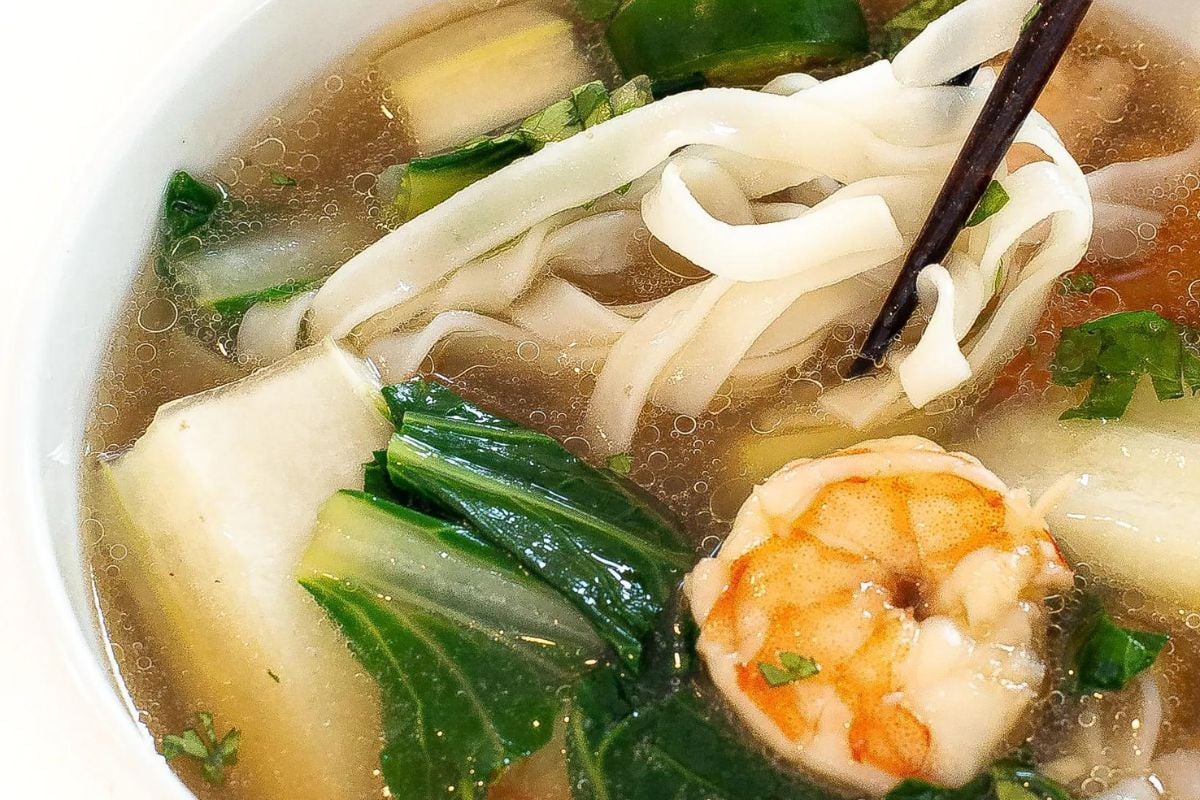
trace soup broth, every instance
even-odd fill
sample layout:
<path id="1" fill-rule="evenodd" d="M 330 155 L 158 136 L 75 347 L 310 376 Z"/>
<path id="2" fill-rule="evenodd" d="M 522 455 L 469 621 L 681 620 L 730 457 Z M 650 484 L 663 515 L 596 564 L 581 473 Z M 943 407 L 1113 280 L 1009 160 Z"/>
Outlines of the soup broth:
<path id="1" fill-rule="evenodd" d="M 342 262 L 392 230 L 396 222 L 380 197 L 375 176 L 418 155 L 418 147 L 373 59 L 384 46 L 374 44 L 344 60 L 251 133 L 238 148 L 206 171 L 228 187 L 227 214 L 178 247 L 209 249 L 272 230 L 317 230 L 334 245 L 330 261 Z M 683 415 L 651 406 L 641 415 L 629 454 L 628 477 L 678 513 L 697 557 L 711 554 L 724 538 L 750 488 L 786 462 L 871 438 L 814 414 L 811 405 L 861 341 L 862 326 L 840 325 L 816 356 L 788 372 L 784 381 L 752 393 L 722 390 L 701 415 Z M 995 380 L 938 402 L 915 417 L 868 433 L 910 432 L 968 449 L 993 409 L 1064 399 L 1070 392 L 1050 381 L 1050 361 L 1063 328 L 1118 311 L 1149 309 L 1196 328 L 1200 321 L 1200 159 L 1187 174 L 1142 187 L 1138 199 L 1163 210 L 1162 221 L 1106 235 L 1053 294 L 1034 336 Z M 1111 579 L 1101 565 L 1076 562 L 1074 588 L 1049 599 L 1051 651 L 1065 653 L 1082 597 L 1098 594 L 1119 622 L 1172 636 L 1155 667 L 1162 719 L 1143 720 L 1143 691 L 1077 697 L 1056 687 L 1047 691 L 1018 733 L 1039 765 L 1057 765 L 1073 791 L 1086 798 L 1104 792 L 1151 763 L 1143 728 L 1161 724 L 1157 753 L 1200 747 L 1200 609 L 1165 603 Z M 1200 63 L 1189 53 L 1112 15 L 1097 13 L 1089 20 L 1041 105 L 1084 171 L 1183 151 L 1200 137 Z M 236 355 L 237 326 L 222 315 L 190 305 L 155 275 L 156 263 L 146 264 L 119 316 L 99 379 L 85 444 L 88 455 L 108 460 L 125 452 L 146 429 L 160 405 L 250 374 L 257 365 Z M 513 345 L 460 336 L 435 347 L 420 371 L 488 409 L 557 439 L 583 459 L 597 460 L 583 420 L 602 362 L 569 360 L 532 340 Z M 127 586 L 139 560 L 111 532 L 124 523 L 107 503 L 98 469 L 84 471 L 83 536 L 113 662 L 142 722 L 156 738 L 191 726 L 198 700 L 178 690 L 176 664 L 148 621 L 154 615 Z M 630 270 L 579 279 L 604 304 L 639 303 L 696 283 L 707 274 L 642 230 L 632 243 Z M 552 752 L 524 764 L 487 796 L 530 800 L 568 800 L 567 774 Z M 190 762 L 178 769 L 197 796 L 276 800 L 249 792 L 244 775 L 289 769 L 286 763 L 239 763 L 223 785 L 213 787 Z M 615 71 L 600 49 L 597 29 L 576 19 L 583 50 L 598 75 L 610 79 Z M 876 26 L 905 3 L 879 0 L 863 4 Z M 369 730 L 361 739 L 373 759 L 381 732 Z M 1081 771 L 1063 765 L 1083 753 L 1097 754 Z M 1062 687 L 1071 677 L 1057 666 L 1049 686 Z M 236 710 L 226 711 L 218 726 L 237 725 Z M 389 36 L 389 44 L 411 37 L 407 31 Z"/>

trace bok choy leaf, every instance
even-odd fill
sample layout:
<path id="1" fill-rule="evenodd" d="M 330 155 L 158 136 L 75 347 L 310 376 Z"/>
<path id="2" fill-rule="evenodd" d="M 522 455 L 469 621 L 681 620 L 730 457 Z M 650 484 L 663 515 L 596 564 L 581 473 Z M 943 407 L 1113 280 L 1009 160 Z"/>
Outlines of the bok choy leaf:
<path id="1" fill-rule="evenodd" d="M 389 477 L 394 485 L 425 498 L 461 518 L 573 602 L 632 669 L 640 662 L 641 644 L 694 558 L 682 540 L 678 523 L 630 483 L 610 471 L 593 467 L 574 456 L 554 439 L 485 412 L 439 386 L 418 380 L 390 388 L 386 396 L 397 431 L 388 448 Z"/>
<path id="2" fill-rule="evenodd" d="M 393 796 L 420 800 L 446 796 L 479 797 L 505 766 L 536 751 L 549 740 L 560 710 L 560 690 L 573 683 L 606 649 L 586 619 L 560 595 L 522 569 L 515 560 L 462 525 L 437 520 L 365 493 L 342 491 L 332 497 L 319 512 L 314 538 L 301 564 L 300 581 L 344 633 L 355 656 L 381 687 L 385 742 L 381 757 L 383 775 Z"/>

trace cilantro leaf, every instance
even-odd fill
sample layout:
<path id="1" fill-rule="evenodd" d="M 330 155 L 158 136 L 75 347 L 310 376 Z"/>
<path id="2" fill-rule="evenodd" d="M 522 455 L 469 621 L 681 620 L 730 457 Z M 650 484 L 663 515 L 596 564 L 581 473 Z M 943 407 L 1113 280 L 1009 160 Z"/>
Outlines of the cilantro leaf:
<path id="1" fill-rule="evenodd" d="M 272 172 L 270 176 L 271 183 L 276 186 L 285 187 L 296 186 L 297 184 L 296 180 L 284 173 L 278 172 Z"/>
<path id="2" fill-rule="evenodd" d="M 179 734 L 167 734 L 162 737 L 160 753 L 169 762 L 183 755 L 199 763 L 202 776 L 212 785 L 224 784 L 226 768 L 236 764 L 241 741 L 241 732 L 231 728 L 222 739 L 217 736 L 212 713 L 201 711 L 195 715 L 197 724 L 195 728 L 185 730 Z"/>
<path id="3" fill-rule="evenodd" d="M 609 470 L 623 476 L 628 476 L 632 470 L 632 455 L 628 453 L 620 453 L 607 458 L 606 465 Z"/>
<path id="4" fill-rule="evenodd" d="M 1073 654 L 1073 664 L 1075 672 L 1075 690 L 1082 694 L 1123 690 L 1133 678 L 1150 667 L 1169 639 L 1167 635 L 1119 627 L 1104 610 L 1097 611 L 1077 634 Z"/>
<path id="5" fill-rule="evenodd" d="M 820 672 L 820 666 L 811 658 L 791 652 L 781 652 L 777 655 L 781 666 L 767 662 L 759 662 L 759 672 L 770 687 L 775 688 L 814 676 Z"/>
<path id="6" fill-rule="evenodd" d="M 1142 377 L 1149 375 L 1159 400 L 1179 399 L 1189 390 L 1194 393 L 1200 390 L 1200 359 L 1185 349 L 1183 338 L 1186 329 L 1149 310 L 1113 314 L 1076 327 L 1064 329 L 1051 364 L 1054 383 L 1070 387 L 1090 382 L 1089 392 L 1083 403 L 1063 414 L 1061 419 L 1118 419 L 1124 414 Z"/>
<path id="7" fill-rule="evenodd" d="M 1010 196 L 999 181 L 992 179 L 978 205 L 967 223 L 967 227 L 973 227 L 979 225 L 1003 209 L 1010 201 Z"/>

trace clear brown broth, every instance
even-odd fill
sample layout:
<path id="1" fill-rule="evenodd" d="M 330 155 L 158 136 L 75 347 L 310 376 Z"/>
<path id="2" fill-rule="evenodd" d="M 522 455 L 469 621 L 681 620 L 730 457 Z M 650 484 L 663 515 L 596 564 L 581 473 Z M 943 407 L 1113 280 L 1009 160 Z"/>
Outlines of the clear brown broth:
<path id="1" fill-rule="evenodd" d="M 360 249 L 388 230 L 374 195 L 374 174 L 411 156 L 411 146 L 367 57 L 375 47 L 351 56 L 268 120 L 210 172 L 227 184 L 239 201 L 230 223 L 208 235 L 217 244 L 265 225 L 317 220 L 335 230 L 347 220 L 371 219 L 346 239 L 346 253 Z M 698 419 L 650 409 L 644 414 L 633 446 L 633 477 L 684 517 L 699 552 L 710 551 L 720 540 L 747 489 L 776 465 L 739 458 L 744 442 L 787 432 L 787 410 L 819 390 L 827 371 L 819 364 L 795 370 L 786 384 L 753 399 L 721 395 Z M 251 369 L 230 359 L 232 331 L 218 318 L 205 316 L 176 303 L 159 285 L 149 262 L 127 299 L 100 374 L 85 444 L 89 455 L 116 455 L 141 435 L 161 403 L 234 380 Z M 1200 129 L 1200 64 L 1148 34 L 1093 18 L 1069 57 L 1085 71 L 1100 58 L 1120 65 L 1132 88 L 1106 119 L 1094 111 L 1104 100 L 1073 85 L 1080 72 L 1060 77 L 1044 107 L 1085 169 L 1172 152 L 1193 141 Z M 986 393 L 966 400 L 960 412 L 917 423 L 916 431 L 943 441 L 959 439 L 972 424 L 970 410 L 979 399 L 1037 399 L 1048 390 L 1048 358 L 1061 327 L 1114 310 L 1151 308 L 1191 325 L 1200 325 L 1200 172 L 1161 188 L 1177 201 L 1161 229 L 1141 238 L 1145 254 L 1136 258 L 1094 257 L 1078 268 L 1096 277 L 1097 289 L 1088 295 L 1056 294 L 1033 341 Z M 589 445 L 580 435 L 581 413 L 596 372 L 532 356 L 530 348 L 449 344 L 434 351 L 425 371 L 487 405 L 557 437 L 586 457 Z M 115 524 L 97 505 L 93 470 L 85 470 L 82 533 L 115 661 L 145 724 L 156 736 L 188 726 L 194 709 L 163 668 L 165 649 L 145 625 L 126 581 L 132 560 L 104 529 Z M 1099 588 L 1126 619 L 1176 634 L 1159 664 L 1167 698 L 1162 750 L 1200 746 L 1200 674 L 1191 666 L 1200 662 L 1200 609 L 1152 609 L 1140 592 L 1098 584 L 1088 565 L 1079 565 L 1077 592 Z M 1045 701 L 1033 748 L 1043 760 L 1059 756 L 1062 742 L 1076 730 L 1096 726 L 1119 742 L 1135 710 L 1117 700 L 1071 699 L 1055 690 Z M 659 296 L 701 275 L 656 242 L 641 242 L 641 267 L 626 281 L 589 287 L 605 301 L 628 302 Z M 566 800 L 559 768 L 549 758 L 492 794 L 511 800 Z M 275 800 L 247 795 L 234 770 L 228 786 L 212 790 L 185 766 L 181 773 L 199 796 Z M 846 356 L 855 331 L 841 331 L 822 356 L 826 365 Z M 1076 789 L 1091 793 L 1108 785 L 1112 777 L 1100 763 Z M 868 2 L 874 21 L 906 4 L 900 0 Z M 288 174 L 296 186 L 273 186 L 272 173 Z"/>

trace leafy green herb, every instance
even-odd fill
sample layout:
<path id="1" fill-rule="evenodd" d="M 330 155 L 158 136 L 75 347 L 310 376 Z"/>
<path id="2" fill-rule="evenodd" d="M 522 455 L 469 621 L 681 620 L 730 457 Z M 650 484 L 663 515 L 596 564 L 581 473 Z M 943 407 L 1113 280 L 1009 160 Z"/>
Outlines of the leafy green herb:
<path id="1" fill-rule="evenodd" d="M 896 14 L 882 26 L 880 37 L 874 48 L 882 58 L 891 59 L 921 33 L 929 24 L 942 16 L 963 2 L 963 0 L 918 0 Z"/>
<path id="2" fill-rule="evenodd" d="M 1029 10 L 1024 18 L 1022 26 L 1022 31 L 1026 30 L 1037 18 L 1040 14 L 1043 8 L 1042 2 L 1036 2 Z"/>
<path id="3" fill-rule="evenodd" d="M 609 470 L 619 475 L 628 476 L 632 470 L 633 460 L 632 455 L 628 453 L 621 453 L 609 457 L 606 462 L 606 465 Z"/>
<path id="4" fill-rule="evenodd" d="M 272 184 L 281 187 L 287 187 L 294 186 L 298 183 L 294 179 L 284 173 L 276 172 L 272 172 L 270 178 Z"/>
<path id="5" fill-rule="evenodd" d="M 885 796 L 885 800 L 981 800 L 987 798 L 992 786 L 992 780 L 990 774 L 983 774 L 960 788 L 946 788 L 915 778 L 908 778 L 900 782 Z"/>
<path id="6" fill-rule="evenodd" d="M 1149 375 L 1159 400 L 1179 399 L 1188 389 L 1193 393 L 1200 391 L 1200 359 L 1184 346 L 1185 329 L 1153 312 L 1138 311 L 1113 314 L 1073 328 L 1064 329 L 1053 359 L 1052 373 L 1055 384 L 1073 387 L 1091 381 L 1087 397 L 1083 403 L 1063 414 L 1061 419 L 1118 419 L 1124 414 L 1142 377 Z"/>
<path id="7" fill-rule="evenodd" d="M 197 762 L 206 781 L 214 785 L 224 784 L 227 768 L 236 764 L 242 735 L 237 729 L 230 729 L 223 738 L 218 738 L 215 731 L 212 713 L 198 712 L 196 716 L 197 726 L 177 734 L 163 735 L 161 745 L 161 753 L 168 762 L 184 755 Z"/>
<path id="8" fill-rule="evenodd" d="M 982 223 L 1003 209 L 1010 201 L 1010 196 L 999 181 L 992 179 L 978 205 L 967 223 L 967 227 L 974 227 Z"/>
<path id="9" fill-rule="evenodd" d="M 198 180 L 185 171 L 177 171 L 170 178 L 166 188 L 163 212 L 163 225 L 168 237 L 172 239 L 182 238 L 207 224 L 225 197 L 223 189 Z"/>
<path id="10" fill-rule="evenodd" d="M 1119 627 L 1105 611 L 1099 609 L 1085 624 L 1076 636 L 1073 657 L 1075 688 L 1080 693 L 1086 693 L 1123 690 L 1133 678 L 1150 667 L 1169 639 L 1167 635 Z"/>
<path id="11" fill-rule="evenodd" d="M 438 798 L 450 790 L 463 797 L 482 797 L 488 784 L 505 766 L 540 749 L 550 738 L 561 706 L 560 691 L 573 683 L 606 649 L 589 624 L 566 599 L 524 570 L 514 559 L 464 526 L 435 519 L 360 492 L 339 492 L 320 510 L 313 540 L 301 563 L 300 582 L 344 633 L 354 655 L 379 686 L 383 702 L 384 746 L 381 756 L 382 773 L 393 797 Z"/>
<path id="12" fill-rule="evenodd" d="M 389 476 L 393 484 L 452 512 L 524 564 L 531 571 L 571 600 L 631 668 L 639 664 L 642 642 L 693 558 L 682 542 L 678 522 L 622 477 L 582 462 L 552 438 L 490 414 L 434 384 L 414 380 L 384 393 L 398 431 L 388 447 Z"/>
<path id="13" fill-rule="evenodd" d="M 1064 294 L 1089 294 L 1097 288 L 1097 283 L 1094 275 L 1090 273 L 1078 273 L 1065 276 L 1060 280 L 1060 292 Z"/>
<path id="14" fill-rule="evenodd" d="M 770 686 L 776 688 L 817 675 L 820 671 L 820 666 L 813 659 L 791 652 L 778 653 L 779 665 L 768 662 L 759 662 L 759 672 Z"/>
<path id="15" fill-rule="evenodd" d="M 575 88 L 569 96 L 528 117 L 512 131 L 494 136 L 475 138 L 446 153 L 417 159 L 381 175 L 380 185 L 395 183 L 393 205 L 402 221 L 408 221 L 442 202 L 473 183 L 497 171 L 521 157 L 537 151 L 549 143 L 562 141 L 586 129 L 652 101 L 647 77 L 639 76 L 610 93 L 601 82 L 592 82 Z"/>

